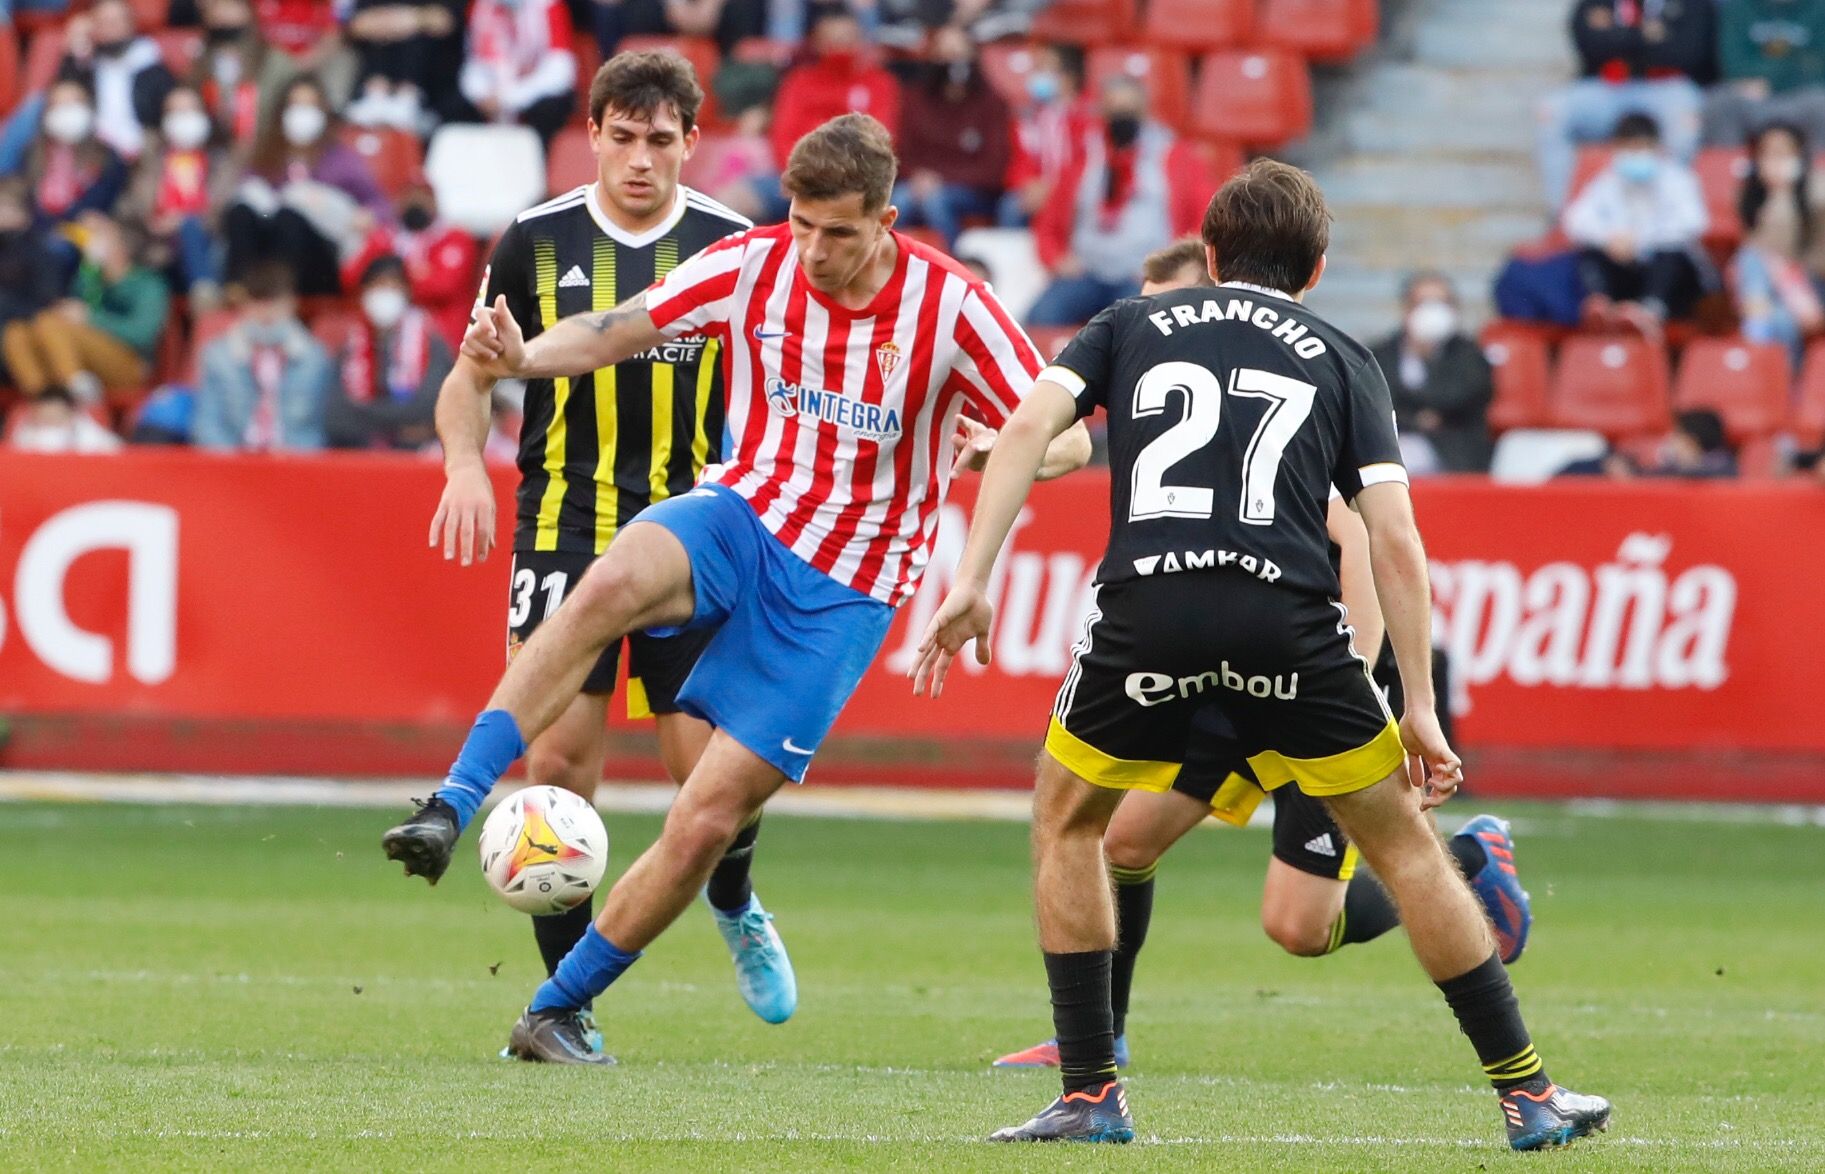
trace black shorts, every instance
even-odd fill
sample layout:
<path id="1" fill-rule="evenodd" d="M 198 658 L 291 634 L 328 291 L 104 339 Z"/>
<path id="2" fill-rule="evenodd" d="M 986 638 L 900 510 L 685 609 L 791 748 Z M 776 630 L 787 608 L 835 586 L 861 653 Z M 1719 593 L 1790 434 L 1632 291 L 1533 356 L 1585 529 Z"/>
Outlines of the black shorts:
<path id="1" fill-rule="evenodd" d="M 1217 571 L 1166 575 L 1101 584 L 1055 707 L 1045 746 L 1055 759 L 1094 785 L 1164 791 L 1172 786 L 1186 760 L 1194 715 L 1214 708 L 1235 732 L 1235 747 L 1265 790 L 1293 782 L 1309 796 L 1344 794 L 1372 786 L 1405 762 L 1397 727 L 1361 659 L 1354 654 L 1341 604 L 1236 573 Z"/>
<path id="2" fill-rule="evenodd" d="M 627 636 L 629 675 L 626 697 L 629 717 L 639 717 L 680 712 L 676 697 L 713 633 L 699 630 L 661 638 L 637 632 Z M 552 615 L 594 560 L 592 556 L 572 553 L 515 551 L 510 579 L 507 653 L 509 661 L 544 620 Z M 622 641 L 616 640 L 606 648 L 586 678 L 581 692 L 588 694 L 611 694 L 615 688 Z"/>

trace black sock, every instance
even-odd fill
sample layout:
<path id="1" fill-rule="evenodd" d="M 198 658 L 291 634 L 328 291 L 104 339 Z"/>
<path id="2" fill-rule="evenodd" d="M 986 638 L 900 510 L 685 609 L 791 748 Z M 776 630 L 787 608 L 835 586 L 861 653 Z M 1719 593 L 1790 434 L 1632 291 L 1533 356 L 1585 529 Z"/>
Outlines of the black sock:
<path id="1" fill-rule="evenodd" d="M 1509 977 L 1498 956 L 1493 954 L 1488 960 L 1465 974 L 1438 983 L 1461 1028 L 1472 1043 L 1487 1075 L 1498 1093 L 1535 1079 L 1546 1080 L 1543 1064 L 1533 1046 L 1521 1016 Z"/>
<path id="2" fill-rule="evenodd" d="M 1151 917 L 1154 893 L 1156 863 L 1144 869 L 1133 870 L 1111 867 L 1110 872 L 1114 882 L 1117 917 L 1117 941 L 1111 964 L 1111 997 L 1114 1036 L 1124 1035 L 1136 959 L 1145 942 Z"/>
<path id="3" fill-rule="evenodd" d="M 1043 954 L 1050 988 L 1063 1088 L 1066 1093 L 1098 1088 L 1116 1076 L 1113 1046 L 1114 1037 L 1110 994 L 1111 950 Z"/>
<path id="4" fill-rule="evenodd" d="M 1449 838 L 1446 842 L 1447 848 L 1467 881 L 1478 874 L 1488 861 L 1488 856 L 1483 846 L 1473 835 L 1461 833 Z"/>
<path id="5" fill-rule="evenodd" d="M 1345 945 L 1371 941 L 1400 924 L 1399 914 L 1392 900 L 1373 874 L 1360 868 L 1348 883 L 1344 908 L 1333 931 L 1331 944 L 1327 952 L 1333 952 Z"/>
<path id="6" fill-rule="evenodd" d="M 536 916 L 531 918 L 537 943 L 549 977 L 555 973 L 560 962 L 583 937 L 594 920 L 593 897 L 583 901 L 570 910 L 550 916 Z"/>
<path id="7" fill-rule="evenodd" d="M 751 874 L 752 857 L 758 833 L 761 814 L 757 813 L 752 820 L 740 830 L 712 872 L 707 888 L 707 896 L 712 906 L 721 912 L 733 914 L 745 910 L 752 897 Z"/>

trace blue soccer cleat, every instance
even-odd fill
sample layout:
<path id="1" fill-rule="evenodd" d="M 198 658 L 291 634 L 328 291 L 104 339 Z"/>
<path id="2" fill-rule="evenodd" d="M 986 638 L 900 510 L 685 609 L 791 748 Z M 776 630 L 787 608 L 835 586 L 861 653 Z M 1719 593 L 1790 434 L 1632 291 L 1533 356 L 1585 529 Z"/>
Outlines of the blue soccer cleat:
<path id="1" fill-rule="evenodd" d="M 1530 896 L 1519 883 L 1515 862 L 1515 848 L 1509 823 L 1492 814 L 1480 814 L 1471 819 L 1457 835 L 1472 837 L 1484 852 L 1486 864 L 1469 883 L 1488 914 L 1497 938 L 1499 953 L 1503 964 L 1511 964 L 1521 956 L 1526 946 L 1532 921 Z"/>
<path id="2" fill-rule="evenodd" d="M 1060 1060 L 1056 1039 L 1050 1039 L 1028 1049 L 1002 1056 L 991 1063 L 993 1068 L 1059 1068 Z M 1114 1047 L 1114 1058 L 1117 1068 L 1126 1068 L 1130 1063 L 1130 1054 L 1125 1034 L 1115 1036 Z"/>
<path id="3" fill-rule="evenodd" d="M 770 1024 L 784 1023 L 794 1012 L 797 1004 L 796 976 L 782 940 L 772 924 L 773 918 L 760 904 L 757 897 L 751 896 L 747 909 L 733 916 L 711 906 L 717 927 L 730 951 L 736 969 L 739 989 L 744 1000 L 756 1015 Z"/>
<path id="4" fill-rule="evenodd" d="M 1517 1152 L 1562 1147 L 1590 1134 L 1607 1130 L 1612 1107 L 1604 1098 L 1576 1093 L 1548 1082 L 1531 1091 L 1526 1084 L 1510 1089 L 1500 1097 L 1510 1144 Z"/>
<path id="5" fill-rule="evenodd" d="M 1039 1114 L 1022 1125 L 996 1131 L 988 1140 L 995 1142 L 1022 1142 L 1067 1141 L 1122 1144 L 1134 1140 L 1134 1123 L 1127 1104 L 1125 1088 L 1119 1080 L 1111 1080 L 1096 1089 L 1065 1093 Z"/>

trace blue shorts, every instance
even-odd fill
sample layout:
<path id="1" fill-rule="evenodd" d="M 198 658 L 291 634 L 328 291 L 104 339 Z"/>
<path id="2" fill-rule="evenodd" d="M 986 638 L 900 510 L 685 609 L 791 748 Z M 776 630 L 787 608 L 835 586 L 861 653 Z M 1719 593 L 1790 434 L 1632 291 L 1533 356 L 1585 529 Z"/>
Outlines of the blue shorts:
<path id="1" fill-rule="evenodd" d="M 766 530 L 746 500 L 722 485 L 706 485 L 646 508 L 633 521 L 659 523 L 682 542 L 692 566 L 695 612 L 683 626 L 648 630 L 657 637 L 699 628 L 716 630 L 677 695 L 679 709 L 711 723 L 794 781 L 801 781 L 812 758 L 885 640 L 893 609 L 811 567 Z"/>

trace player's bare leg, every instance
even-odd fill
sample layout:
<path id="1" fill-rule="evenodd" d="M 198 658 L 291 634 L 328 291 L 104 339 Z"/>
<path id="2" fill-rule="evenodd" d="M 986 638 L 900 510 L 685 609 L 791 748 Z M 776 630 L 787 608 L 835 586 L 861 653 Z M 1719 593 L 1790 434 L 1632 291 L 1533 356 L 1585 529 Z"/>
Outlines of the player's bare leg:
<path id="1" fill-rule="evenodd" d="M 1325 800 L 1338 824 L 1364 856 L 1394 900 L 1417 958 L 1446 998 L 1501 1099 L 1511 1144 L 1519 1150 L 1561 1145 L 1608 1126 L 1610 1107 L 1606 1101 L 1560 1088 L 1551 1082 L 1530 1038 L 1483 910 L 1420 807 L 1420 794 L 1400 769 L 1367 789 Z"/>
<path id="2" fill-rule="evenodd" d="M 1334 934 L 1351 882 L 1313 875 L 1296 868 L 1277 857 L 1270 857 L 1262 896 L 1261 921 L 1266 935 L 1287 952 L 1302 957 L 1321 956 L 1335 950 Z"/>
<path id="3" fill-rule="evenodd" d="M 1116 1076 L 1110 977 L 1117 928 L 1102 840 L 1124 792 L 1095 786 L 1068 770 L 1048 753 L 1040 758 L 1033 805 L 1032 840 L 1038 932 L 1050 987 L 1063 1093 L 1053 1104 L 1025 1124 L 995 1132 L 990 1141 L 1068 1140 L 1122 1142 L 1133 1140 L 1133 1122 L 1128 1113 L 1125 1091 Z"/>

